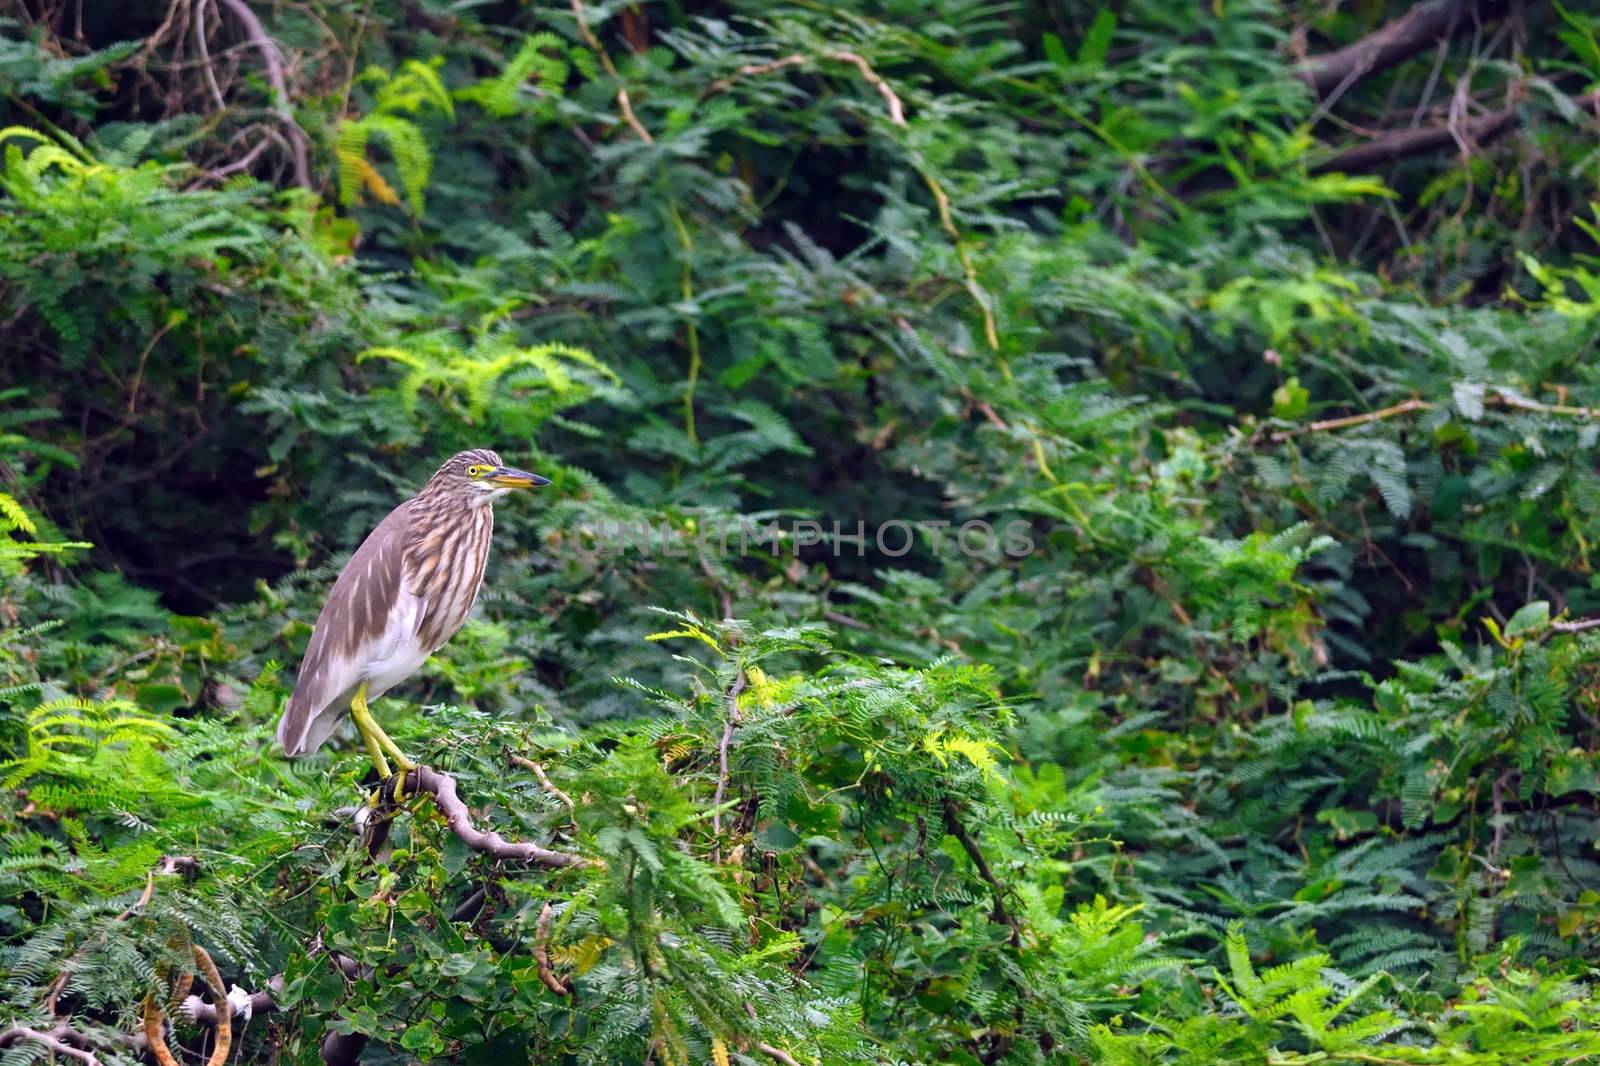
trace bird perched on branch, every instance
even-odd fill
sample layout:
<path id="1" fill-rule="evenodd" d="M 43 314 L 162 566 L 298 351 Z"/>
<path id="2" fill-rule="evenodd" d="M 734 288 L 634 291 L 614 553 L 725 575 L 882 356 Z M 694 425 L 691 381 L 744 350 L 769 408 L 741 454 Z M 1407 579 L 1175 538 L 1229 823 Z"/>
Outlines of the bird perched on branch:
<path id="1" fill-rule="evenodd" d="M 391 774 L 386 755 L 392 755 L 402 774 L 416 768 L 372 718 L 368 703 L 410 676 L 462 627 L 479 593 L 492 536 L 493 502 L 509 491 L 550 484 L 543 476 L 505 466 L 494 451 L 479 449 L 459 453 L 444 463 L 416 496 L 400 504 L 370 532 L 340 573 L 319 615 L 290 698 L 278 727 L 277 738 L 288 756 L 303 755 L 323 745 L 348 707 L 381 778 Z"/>

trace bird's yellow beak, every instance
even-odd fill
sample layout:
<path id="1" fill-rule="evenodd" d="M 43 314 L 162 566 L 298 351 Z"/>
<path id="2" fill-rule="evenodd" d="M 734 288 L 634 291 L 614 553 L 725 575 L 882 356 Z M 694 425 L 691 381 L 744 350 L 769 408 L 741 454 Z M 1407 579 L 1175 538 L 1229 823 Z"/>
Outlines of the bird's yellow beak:
<path id="1" fill-rule="evenodd" d="M 551 483 L 548 478 L 523 470 L 503 466 L 498 467 L 487 476 L 486 480 L 499 487 L 524 489 L 547 485 Z"/>

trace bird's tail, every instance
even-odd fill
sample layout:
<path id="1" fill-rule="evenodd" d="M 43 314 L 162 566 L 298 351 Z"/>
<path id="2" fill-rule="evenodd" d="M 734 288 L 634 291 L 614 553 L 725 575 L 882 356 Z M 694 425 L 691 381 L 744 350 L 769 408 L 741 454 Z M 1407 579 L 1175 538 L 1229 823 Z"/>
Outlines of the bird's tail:
<path id="1" fill-rule="evenodd" d="M 298 690 L 287 701 L 277 727 L 276 738 L 287 756 L 292 757 L 304 754 L 309 750 L 307 743 L 311 716 L 307 701 Z"/>

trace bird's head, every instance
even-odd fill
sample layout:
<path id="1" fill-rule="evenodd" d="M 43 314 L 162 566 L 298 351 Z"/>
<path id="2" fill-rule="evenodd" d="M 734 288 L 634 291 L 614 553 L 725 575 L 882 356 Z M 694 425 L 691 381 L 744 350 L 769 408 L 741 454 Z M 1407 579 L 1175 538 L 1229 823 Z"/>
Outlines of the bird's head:
<path id="1" fill-rule="evenodd" d="M 526 489 L 550 484 L 549 479 L 534 473 L 504 465 L 496 452 L 486 449 L 473 449 L 456 454 L 444 463 L 431 479 L 425 491 L 452 493 L 474 504 L 488 503 L 514 489 Z"/>

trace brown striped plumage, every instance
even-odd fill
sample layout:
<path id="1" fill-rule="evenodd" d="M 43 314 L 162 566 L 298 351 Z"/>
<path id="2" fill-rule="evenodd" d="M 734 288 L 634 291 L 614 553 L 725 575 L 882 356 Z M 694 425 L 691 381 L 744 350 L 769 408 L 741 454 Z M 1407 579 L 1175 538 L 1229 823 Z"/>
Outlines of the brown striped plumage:
<path id="1" fill-rule="evenodd" d="M 278 739 L 289 756 L 313 751 L 326 740 L 362 685 L 366 700 L 374 699 L 412 673 L 463 626 L 479 594 L 493 532 L 493 500 L 513 488 L 547 483 L 542 477 L 504 467 L 495 451 L 471 450 L 451 457 L 415 497 L 402 503 L 383 519 L 355 552 L 336 581 L 319 616 L 292 695 L 279 724 Z"/>

